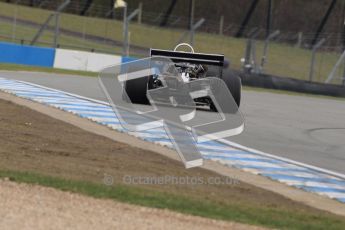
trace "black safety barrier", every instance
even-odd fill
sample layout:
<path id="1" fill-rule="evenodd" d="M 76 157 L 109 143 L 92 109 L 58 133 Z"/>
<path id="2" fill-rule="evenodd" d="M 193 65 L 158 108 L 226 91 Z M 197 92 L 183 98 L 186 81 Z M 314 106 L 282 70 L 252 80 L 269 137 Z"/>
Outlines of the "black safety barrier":
<path id="1" fill-rule="evenodd" d="M 301 80 L 285 77 L 280 77 L 272 75 L 266 74 L 259 74 L 251 73 L 249 74 L 233 70 L 227 69 L 223 71 L 224 76 L 235 74 L 240 76 L 243 85 L 248 86 L 263 88 L 271 89 L 284 90 L 303 93 L 322 95 L 340 97 L 345 97 L 345 87 L 340 85 L 326 84 Z"/>

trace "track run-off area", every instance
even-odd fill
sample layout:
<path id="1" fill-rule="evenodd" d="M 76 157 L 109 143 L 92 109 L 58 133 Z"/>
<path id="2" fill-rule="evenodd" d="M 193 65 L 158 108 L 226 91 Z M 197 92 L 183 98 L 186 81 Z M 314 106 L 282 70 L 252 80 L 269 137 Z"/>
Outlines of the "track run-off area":
<path id="1" fill-rule="evenodd" d="M 345 146 L 344 142 L 345 132 L 345 100 L 327 98 L 291 95 L 252 91 L 244 91 L 241 108 L 244 115 L 246 128 L 243 134 L 219 142 L 213 141 L 198 145 L 204 157 L 227 165 L 277 180 L 286 184 L 333 198 L 345 203 Z M 12 72 L 2 71 L 0 75 L 0 90 L 28 99 L 61 109 L 110 127 L 121 132 L 125 132 L 108 103 L 98 83 L 98 79 L 93 77 L 70 76 L 44 73 L 22 72 Z M 147 141 L 171 147 L 171 142 L 162 128 L 138 133 L 128 133 Z"/>

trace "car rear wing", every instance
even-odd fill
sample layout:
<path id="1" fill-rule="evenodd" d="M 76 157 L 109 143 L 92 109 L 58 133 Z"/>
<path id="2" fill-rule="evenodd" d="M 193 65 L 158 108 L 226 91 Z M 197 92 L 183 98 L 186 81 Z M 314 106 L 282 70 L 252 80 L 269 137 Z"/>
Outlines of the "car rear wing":
<path id="1" fill-rule="evenodd" d="M 170 58 L 172 61 L 176 63 L 185 62 L 196 64 L 203 64 L 207 65 L 223 67 L 224 65 L 224 55 L 212 54 L 198 53 L 194 53 L 178 51 L 165 50 L 157 49 L 151 49 L 150 51 L 150 55 L 151 57 L 155 57 L 157 56 Z"/>

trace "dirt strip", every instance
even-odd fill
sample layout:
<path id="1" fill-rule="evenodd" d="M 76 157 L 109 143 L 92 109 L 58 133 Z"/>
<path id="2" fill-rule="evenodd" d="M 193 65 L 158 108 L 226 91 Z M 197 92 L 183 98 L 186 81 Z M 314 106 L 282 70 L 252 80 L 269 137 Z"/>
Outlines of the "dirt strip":
<path id="1" fill-rule="evenodd" d="M 9 181 L 0 180 L 0 229 L 15 230 L 19 229 L 32 230 L 66 229 L 81 230 L 107 229 L 111 230 L 118 229 L 166 229 L 177 230 L 190 229 L 192 230 L 201 228 L 206 230 L 219 229 L 239 229 L 237 230 L 265 229 L 264 228 L 229 222 L 221 221 L 181 214 L 170 211 L 150 208 L 116 202 L 111 200 L 97 199 L 73 193 L 59 191 L 54 189 L 35 185 L 19 184 Z"/>
<path id="2" fill-rule="evenodd" d="M 182 163 L 173 161 L 160 157 L 156 157 L 148 158 L 149 154 L 142 158 L 145 152 L 133 149 L 125 154 L 119 155 L 112 160 L 112 156 L 98 154 L 96 159 L 94 155 L 85 156 L 85 149 L 82 141 L 76 156 L 64 154 L 67 152 L 58 149 L 46 155 L 35 149 L 35 154 L 29 154 L 29 149 L 24 149 L 22 155 L 24 156 L 14 156 L 18 160 L 16 163 L 18 167 L 28 167 L 27 161 L 31 159 L 31 163 L 30 167 L 41 167 L 40 170 L 49 170 L 51 175 L 58 173 L 63 176 L 71 172 L 58 168 L 58 164 L 59 160 L 64 163 L 63 167 L 68 164 L 72 164 L 74 160 L 82 165 L 76 169 L 87 174 L 88 179 L 101 180 L 97 175 L 92 174 L 96 167 L 92 167 L 89 171 L 88 164 L 94 164 L 101 169 L 106 169 L 107 165 L 104 162 L 110 162 L 111 168 L 120 169 L 116 172 L 127 173 L 123 170 L 130 170 L 131 173 L 136 172 L 142 167 L 149 172 L 159 171 L 163 174 L 172 173 L 186 173 L 186 175 L 209 175 L 211 174 L 199 169 L 183 170 Z M 285 200 L 280 197 L 276 193 L 280 194 L 290 199 L 307 205 L 319 209 L 340 215 L 345 216 L 345 205 L 337 201 L 288 186 L 271 180 L 264 177 L 244 172 L 234 168 L 227 167 L 215 162 L 210 161 L 206 161 L 204 169 L 208 169 L 221 175 L 231 176 L 243 182 L 240 187 L 225 187 L 207 186 L 188 189 L 188 192 L 195 192 L 196 197 L 201 192 L 206 192 L 211 195 L 214 193 L 222 199 L 226 199 L 226 195 L 240 200 L 243 194 L 249 194 L 241 199 L 254 199 L 250 202 L 259 202 L 277 204 L 277 200 L 283 204 L 295 208 L 309 209 L 302 205 L 292 204 L 290 200 Z M 72 114 L 34 102 L 19 98 L 12 95 L 0 92 L 0 99 L 13 102 L 54 118 L 71 124 L 89 132 L 120 142 L 117 146 L 112 147 L 107 151 L 112 152 L 117 149 L 124 149 L 123 143 L 142 149 L 151 151 L 167 157 L 171 159 L 178 160 L 178 156 L 174 151 L 161 146 L 146 142 L 126 134 L 120 133 L 86 119 L 80 118 Z M 63 136 L 56 138 L 57 143 L 64 138 L 68 138 L 82 135 L 78 133 L 70 133 L 66 132 Z M 128 164 L 124 168 L 121 162 L 125 156 L 131 159 L 136 159 L 134 163 Z M 6 162 L 10 156 L 4 154 L 5 158 L 1 159 L 4 163 L 2 167 L 6 167 L 10 161 Z M 252 186 L 246 185 L 246 183 L 267 190 L 275 192 L 273 193 L 261 191 Z M 55 122 L 50 124 L 52 129 L 63 126 Z M 37 133 L 31 133 L 26 130 L 28 138 L 31 135 L 40 135 Z M 181 188 L 169 187 L 168 190 L 182 190 Z M 106 146 L 111 144 L 103 140 L 101 141 Z M 29 114 L 29 111 L 18 111 L 21 113 Z M 44 166 L 43 162 L 47 164 L 46 169 L 42 168 Z M 92 143 L 84 143 L 87 144 L 92 147 Z M 49 165 L 51 161 L 56 164 Z M 44 118 L 39 119 L 45 119 L 46 123 L 50 123 Z M 262 198 L 257 198 L 260 194 Z M 87 158 L 93 161 L 87 161 Z M 162 189 L 168 189 L 163 186 Z"/>

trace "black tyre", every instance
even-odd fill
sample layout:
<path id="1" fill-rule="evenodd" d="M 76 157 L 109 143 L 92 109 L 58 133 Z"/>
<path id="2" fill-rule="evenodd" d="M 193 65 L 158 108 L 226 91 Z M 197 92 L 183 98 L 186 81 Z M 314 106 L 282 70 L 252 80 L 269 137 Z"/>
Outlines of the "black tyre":
<path id="1" fill-rule="evenodd" d="M 226 112 L 231 113 L 235 113 L 237 112 L 239 107 L 240 107 L 241 97 L 241 88 L 242 90 L 241 80 L 238 76 L 231 74 L 230 74 L 221 79 L 224 81 L 228 88 L 237 106 L 237 108 L 231 108 L 231 110 L 229 111 L 223 111 Z M 217 112 L 218 111 L 215 105 L 211 102 L 210 107 L 211 110 L 215 112 Z"/>
<path id="2" fill-rule="evenodd" d="M 147 98 L 147 87 L 149 79 L 149 77 L 143 77 L 145 78 L 140 78 L 132 80 L 126 81 L 125 85 L 125 89 L 127 94 L 129 98 L 131 103 L 140 104 L 150 104 L 148 99 Z"/>
<path id="3" fill-rule="evenodd" d="M 225 82 L 233 97 L 238 107 L 240 107 L 241 99 L 241 92 L 242 86 L 240 77 L 236 75 L 232 74 L 223 77 L 223 81 Z"/>

